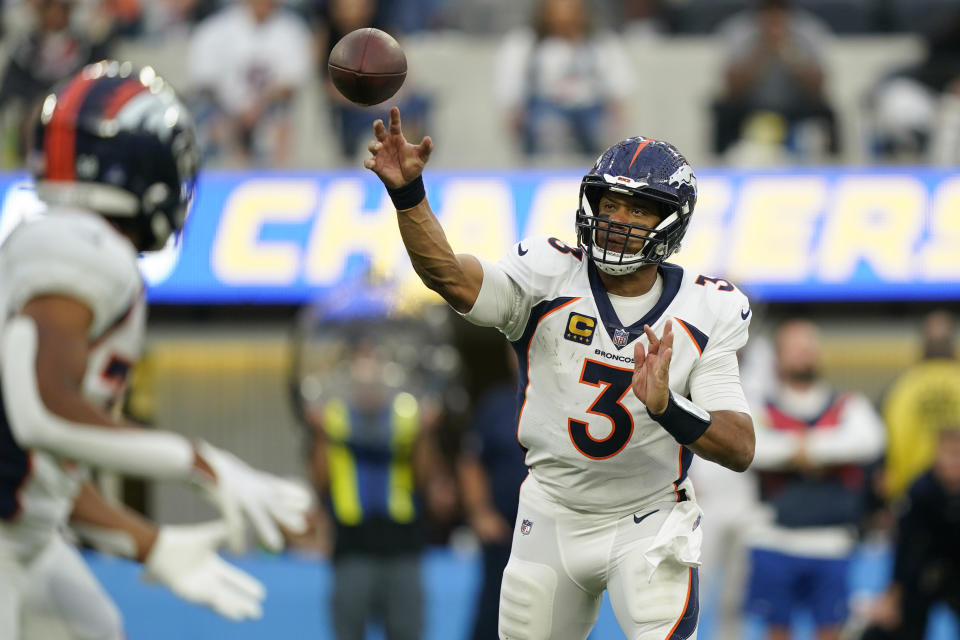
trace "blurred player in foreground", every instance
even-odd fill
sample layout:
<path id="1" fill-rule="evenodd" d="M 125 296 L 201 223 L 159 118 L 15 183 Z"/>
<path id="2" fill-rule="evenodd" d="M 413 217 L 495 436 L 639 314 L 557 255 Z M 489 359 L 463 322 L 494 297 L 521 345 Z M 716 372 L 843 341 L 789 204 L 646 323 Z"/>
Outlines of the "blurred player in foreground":
<path id="1" fill-rule="evenodd" d="M 642 137 L 627 139 L 605 151 L 582 180 L 576 220 L 577 248 L 553 238 L 525 239 L 497 264 L 453 252 L 426 198 L 421 174 L 433 147 L 429 137 L 415 146 L 403 138 L 399 110 L 392 109 L 388 128 L 376 120 L 365 166 L 381 177 L 396 207 L 402 239 L 421 280 L 473 323 L 499 328 L 514 345 L 520 361 L 518 436 L 531 471 L 522 488 L 511 553 L 501 589 L 499 632 L 502 639 L 584 639 L 594 625 L 605 589 L 624 633 L 631 639 L 695 638 L 699 613 L 697 569 L 702 535 L 701 516 L 687 472 L 694 453 L 741 472 L 750 465 L 754 448 L 753 425 L 739 379 L 736 352 L 746 341 L 751 311 L 745 296 L 726 280 L 692 274 L 664 261 L 678 248 L 696 204 L 696 180 L 692 168 L 671 144 Z"/>
<path id="2" fill-rule="evenodd" d="M 143 430 L 112 416 L 142 346 L 146 308 L 143 284 L 137 266 L 137 252 L 160 248 L 182 227 L 190 201 L 197 168 L 192 119 L 168 85 L 149 68 L 136 71 L 128 63 L 104 62 L 87 67 L 43 100 L 31 162 L 39 197 L 50 207 L 46 214 L 20 224 L 0 248 L 0 392 L 0 555 L 13 556 L 22 576 L 21 588 L 0 590 L 0 612 L 20 612 L 0 619 L 0 638 L 18 638 L 18 617 L 25 637 L 119 640 L 124 634 L 117 609 L 60 530 L 69 520 L 110 549 L 144 563 L 146 576 L 164 584 L 184 599 L 205 604 L 231 619 L 259 618 L 264 591 L 262 584 L 218 558 L 215 549 L 228 540 L 236 550 L 243 546 L 245 517 L 251 520 L 263 544 L 275 550 L 284 546 L 280 526 L 295 532 L 304 528 L 310 494 L 295 484 L 255 470 L 225 451 L 171 432 Z M 225 521 L 193 526 L 160 527 L 102 498 L 85 476 L 88 465 L 139 476 L 194 482 L 222 511 Z"/>

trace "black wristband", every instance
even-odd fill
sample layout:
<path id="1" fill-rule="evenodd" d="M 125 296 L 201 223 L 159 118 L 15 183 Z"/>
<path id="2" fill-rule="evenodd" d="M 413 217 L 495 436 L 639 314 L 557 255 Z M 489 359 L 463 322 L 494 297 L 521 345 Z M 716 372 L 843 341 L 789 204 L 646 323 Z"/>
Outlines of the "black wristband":
<path id="1" fill-rule="evenodd" d="M 421 176 L 419 176 L 411 182 L 401 187 L 394 189 L 387 188 L 387 191 L 397 211 L 410 209 L 420 204 L 426 196 L 425 187 Z"/>
<path id="2" fill-rule="evenodd" d="M 676 396 L 670 390 L 668 405 L 664 412 L 658 415 L 652 414 L 648 407 L 647 412 L 650 418 L 662 426 L 680 445 L 687 445 L 697 440 L 706 430 L 710 425 L 712 421 L 710 414 L 692 402 L 682 397 Z"/>

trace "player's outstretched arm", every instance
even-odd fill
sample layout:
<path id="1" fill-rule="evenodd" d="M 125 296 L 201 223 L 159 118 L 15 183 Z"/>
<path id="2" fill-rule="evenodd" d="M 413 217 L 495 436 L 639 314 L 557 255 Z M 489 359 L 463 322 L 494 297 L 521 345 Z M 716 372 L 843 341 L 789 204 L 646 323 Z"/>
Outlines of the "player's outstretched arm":
<path id="1" fill-rule="evenodd" d="M 410 144 L 403 135 L 399 110 L 394 106 L 390 112 L 388 128 L 379 118 L 373 125 L 375 139 L 367 146 L 372 156 L 364 161 L 364 166 L 377 174 L 386 187 L 398 211 L 398 223 L 402 239 L 411 259 L 414 269 L 426 286 L 440 294 L 453 308 L 462 313 L 470 311 L 478 296 L 483 278 L 483 270 L 478 260 L 472 255 L 454 253 L 437 218 L 431 209 L 425 193 L 421 175 L 432 151 L 433 145 L 431 138 L 426 136 L 418 145 Z"/>
<path id="2" fill-rule="evenodd" d="M 651 418 L 660 424 L 680 443 L 698 455 L 735 471 L 742 472 L 748 468 L 753 458 L 755 447 L 755 437 L 751 416 L 737 411 L 706 411 L 682 397 L 672 393 L 669 386 L 669 367 L 673 352 L 673 342 L 672 321 L 667 321 L 662 336 L 658 337 L 648 325 L 644 328 L 650 346 L 647 350 L 639 340 L 634 347 L 635 367 L 633 381 L 633 392 L 645 405 Z"/>
<path id="3" fill-rule="evenodd" d="M 227 539 L 227 525 L 218 521 L 196 525 L 159 527 L 131 510 L 107 501 L 90 482 L 84 484 L 75 499 L 71 519 L 79 534 L 106 552 L 134 559 L 144 565 L 146 578 L 162 583 L 183 599 L 210 607 L 225 617 L 235 621 L 261 618 L 265 589 L 259 581 L 221 559 L 216 551 Z"/>
<path id="4" fill-rule="evenodd" d="M 142 429 L 113 417 L 87 400 L 82 390 L 89 352 L 88 337 L 93 316 L 84 303 L 66 296 L 43 296 L 33 299 L 5 326 L 0 349 L 0 383 L 13 436 L 21 447 L 39 449 L 95 467 L 141 477 L 166 478 L 194 482 L 221 511 L 230 527 L 230 546 L 239 553 L 245 545 L 246 521 L 251 522 L 260 540 L 271 550 L 283 549 L 282 528 L 294 533 L 304 532 L 312 499 L 309 492 L 295 483 L 254 469 L 231 454 L 205 443 L 195 444 L 182 435 L 167 431 Z"/>
<path id="5" fill-rule="evenodd" d="M 116 419 L 86 399 L 83 390 L 90 348 L 88 336 L 94 315 L 83 302 L 67 296 L 45 295 L 28 301 L 19 314 L 6 323 L 2 336 L 0 384 L 13 436 L 21 447 L 41 450 L 92 466 L 110 469 L 124 474 L 172 479 L 189 477 L 197 461 L 191 442 L 179 434 L 140 429 Z"/>

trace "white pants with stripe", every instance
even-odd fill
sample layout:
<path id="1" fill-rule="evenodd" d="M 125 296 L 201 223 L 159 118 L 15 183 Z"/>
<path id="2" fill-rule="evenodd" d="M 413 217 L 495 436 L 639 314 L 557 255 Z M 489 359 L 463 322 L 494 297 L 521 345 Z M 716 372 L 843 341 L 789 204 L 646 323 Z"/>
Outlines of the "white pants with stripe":
<path id="1" fill-rule="evenodd" d="M 500 640 L 584 640 L 597 620 L 604 589 L 608 592 L 615 615 L 628 640 L 695 640 L 699 613 L 698 570 L 667 556 L 650 575 L 650 565 L 644 556 L 676 502 L 655 503 L 637 513 L 619 517 L 587 514 L 566 509 L 548 498 L 532 476 L 528 476 L 522 487 L 510 558 L 503 577 L 498 627 Z"/>

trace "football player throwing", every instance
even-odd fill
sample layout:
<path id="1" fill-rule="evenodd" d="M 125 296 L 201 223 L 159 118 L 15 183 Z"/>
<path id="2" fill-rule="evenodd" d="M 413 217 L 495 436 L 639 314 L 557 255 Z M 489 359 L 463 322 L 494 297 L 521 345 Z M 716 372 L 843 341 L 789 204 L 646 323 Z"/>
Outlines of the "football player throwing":
<path id="1" fill-rule="evenodd" d="M 401 235 L 417 275 L 472 323 L 497 327 L 513 344 L 519 358 L 518 435 L 530 472 L 521 490 L 519 511 L 501 591 L 499 634 L 503 640 L 583 640 L 597 618 L 603 591 L 607 590 L 620 626 L 630 640 L 681 640 L 695 637 L 699 615 L 698 578 L 701 514 L 687 473 L 694 453 L 740 472 L 752 461 L 755 439 L 749 409 L 740 384 L 736 351 L 746 343 L 751 313 L 747 298 L 729 281 L 690 272 L 665 260 L 677 250 L 689 224 L 697 198 L 696 176 L 684 157 L 667 142 L 640 137 L 626 139 L 605 151 L 581 181 L 575 247 L 551 237 L 521 240 L 498 264 L 453 251 L 427 201 L 421 174 L 433 147 L 429 137 L 414 145 L 403 138 L 399 110 L 392 109 L 388 125 L 376 120 L 365 166 L 379 176 L 396 206 Z"/>

